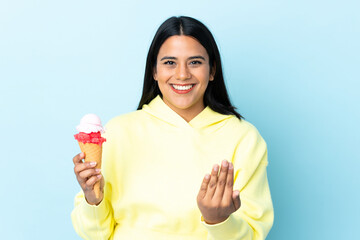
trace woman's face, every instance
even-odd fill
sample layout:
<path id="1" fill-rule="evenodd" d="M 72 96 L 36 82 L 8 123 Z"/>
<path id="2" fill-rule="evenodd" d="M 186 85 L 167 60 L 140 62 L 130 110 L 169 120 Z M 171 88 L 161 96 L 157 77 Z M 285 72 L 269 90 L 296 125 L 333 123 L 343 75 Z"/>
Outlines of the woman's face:
<path id="1" fill-rule="evenodd" d="M 205 91 L 209 81 L 213 80 L 214 72 L 210 73 L 209 57 L 205 48 L 194 38 L 182 35 L 180 36 L 176 35 L 170 37 L 164 42 L 159 51 L 157 58 L 156 70 L 154 72 L 154 78 L 158 83 L 159 88 L 163 96 L 163 101 L 171 108 L 186 120 L 189 121 L 204 109 L 204 104 L 203 100 Z"/>

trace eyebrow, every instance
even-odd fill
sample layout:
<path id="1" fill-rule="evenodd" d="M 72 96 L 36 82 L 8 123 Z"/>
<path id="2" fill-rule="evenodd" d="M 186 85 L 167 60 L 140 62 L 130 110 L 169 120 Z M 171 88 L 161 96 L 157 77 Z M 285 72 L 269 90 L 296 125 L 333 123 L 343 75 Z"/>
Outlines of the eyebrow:
<path id="1" fill-rule="evenodd" d="M 204 57 L 199 55 L 200 56 L 192 56 L 187 59 L 189 60 L 194 59 L 198 59 L 199 58 L 204 60 L 205 62 L 205 58 Z M 175 60 L 178 58 L 170 56 L 166 56 L 162 58 L 161 59 L 160 61 L 167 59 L 171 59 Z"/>

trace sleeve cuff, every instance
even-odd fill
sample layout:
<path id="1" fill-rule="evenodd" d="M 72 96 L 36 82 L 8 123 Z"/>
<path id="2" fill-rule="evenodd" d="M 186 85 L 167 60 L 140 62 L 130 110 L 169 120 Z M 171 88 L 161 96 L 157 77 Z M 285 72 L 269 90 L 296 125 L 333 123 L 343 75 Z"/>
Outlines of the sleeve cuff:
<path id="1" fill-rule="evenodd" d="M 107 217 L 109 211 L 108 207 L 106 203 L 106 199 L 104 198 L 99 205 L 91 205 L 86 201 L 85 197 L 84 197 L 81 203 L 81 206 L 82 212 L 86 217 L 91 218 L 98 219 L 102 219 Z"/>
<path id="2" fill-rule="evenodd" d="M 242 224 L 241 222 L 240 222 L 231 214 L 226 220 L 220 223 L 216 224 L 207 224 L 204 220 L 202 216 L 201 217 L 201 221 L 202 225 L 206 228 L 209 234 L 210 235 L 215 239 L 222 239 L 230 234 L 234 232 L 235 229 L 240 229 Z"/>

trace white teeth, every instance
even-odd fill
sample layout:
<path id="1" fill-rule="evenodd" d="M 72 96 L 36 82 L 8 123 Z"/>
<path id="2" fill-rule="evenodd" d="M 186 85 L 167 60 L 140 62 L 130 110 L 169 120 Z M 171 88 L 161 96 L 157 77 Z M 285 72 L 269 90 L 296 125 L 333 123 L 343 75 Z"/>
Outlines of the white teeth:
<path id="1" fill-rule="evenodd" d="M 192 85 L 181 86 L 172 84 L 173 87 L 178 90 L 188 90 L 192 88 L 194 86 Z"/>

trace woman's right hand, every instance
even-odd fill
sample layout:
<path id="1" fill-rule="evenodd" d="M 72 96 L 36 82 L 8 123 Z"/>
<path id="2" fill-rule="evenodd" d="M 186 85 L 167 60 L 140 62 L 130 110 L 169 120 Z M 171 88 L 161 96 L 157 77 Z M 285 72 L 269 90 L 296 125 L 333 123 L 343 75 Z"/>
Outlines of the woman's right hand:
<path id="1" fill-rule="evenodd" d="M 96 205 L 100 204 L 103 198 L 104 180 L 102 175 L 101 170 L 96 168 L 96 162 L 83 162 L 85 155 L 84 153 L 80 153 L 73 158 L 74 165 L 74 170 L 77 180 L 83 191 L 85 196 L 86 201 L 91 205 Z M 100 194 L 98 198 L 96 198 L 94 187 L 95 183 L 100 181 Z"/>

